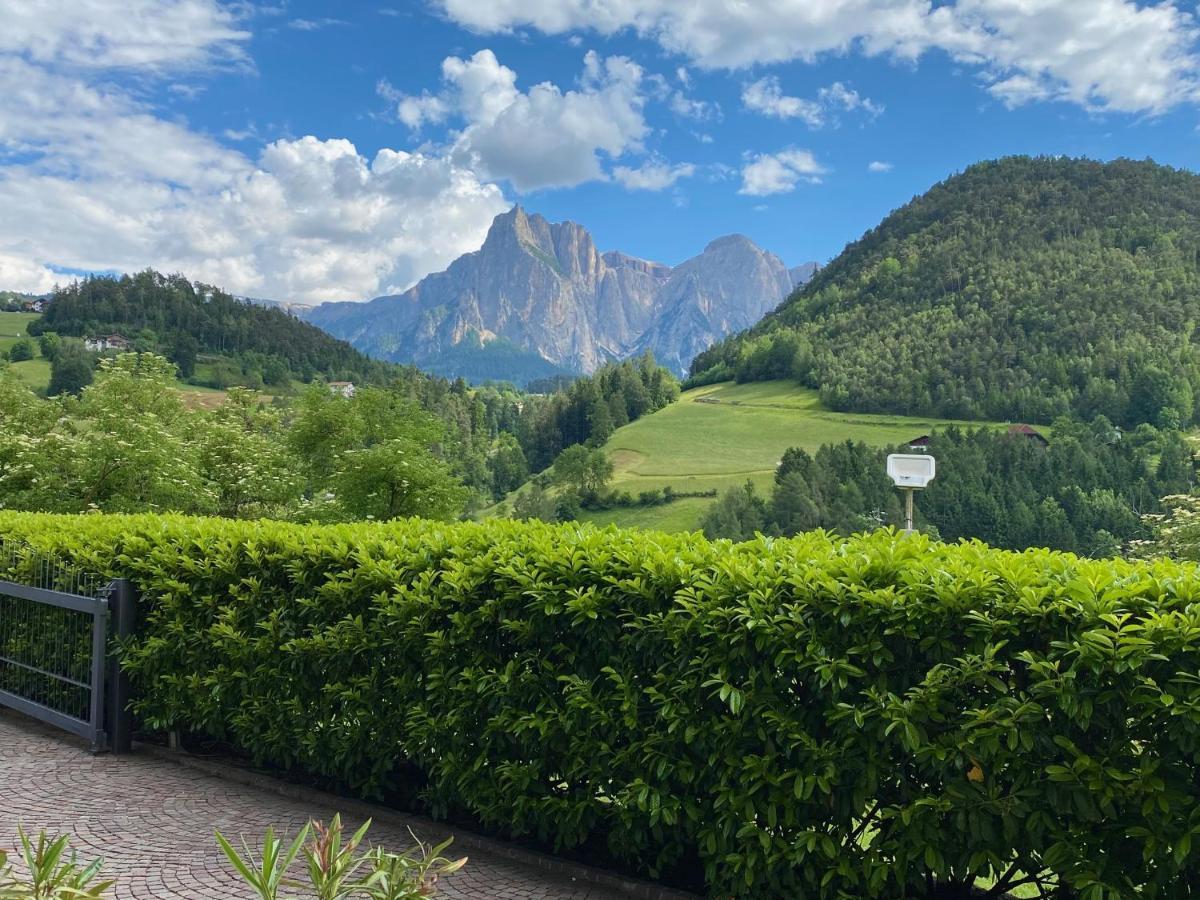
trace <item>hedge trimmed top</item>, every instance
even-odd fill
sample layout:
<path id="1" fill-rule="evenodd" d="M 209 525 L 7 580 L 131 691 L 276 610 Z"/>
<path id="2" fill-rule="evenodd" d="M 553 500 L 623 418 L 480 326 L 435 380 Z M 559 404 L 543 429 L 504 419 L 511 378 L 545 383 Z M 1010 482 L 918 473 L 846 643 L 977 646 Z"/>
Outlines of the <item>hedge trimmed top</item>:
<path id="1" fill-rule="evenodd" d="M 0 512 L 0 534 L 90 569 L 132 577 L 141 592 L 145 619 L 123 656 L 137 691 L 136 710 L 148 727 L 196 729 L 225 737 L 262 760 L 332 777 L 355 789 L 415 791 L 430 812 L 468 813 L 511 834 L 529 833 L 567 848 L 589 842 L 646 871 L 677 877 L 702 865 L 707 888 L 715 897 L 925 896 L 938 887 L 1031 885 L 1045 897 L 1060 884 L 1082 897 L 1184 896 L 1200 874 L 1200 580 L 1194 567 L 1166 562 L 1085 561 L 1066 553 L 994 551 L 978 543 L 945 545 L 884 532 L 842 540 L 822 533 L 736 545 L 685 535 L 507 522 L 449 525 L 421 521 L 322 527 L 166 517 L 67 517 Z"/>

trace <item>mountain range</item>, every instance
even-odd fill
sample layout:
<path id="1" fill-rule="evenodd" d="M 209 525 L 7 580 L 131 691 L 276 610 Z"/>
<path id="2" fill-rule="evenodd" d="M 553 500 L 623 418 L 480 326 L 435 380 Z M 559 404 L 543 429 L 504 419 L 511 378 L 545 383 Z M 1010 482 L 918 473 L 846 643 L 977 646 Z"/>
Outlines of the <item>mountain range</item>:
<path id="1" fill-rule="evenodd" d="M 792 268 L 739 234 L 714 239 L 699 255 L 673 267 L 615 251 L 600 253 L 587 229 L 573 222 L 552 223 L 517 206 L 494 219 L 481 249 L 456 259 L 445 271 L 432 274 L 401 294 L 379 297 L 364 303 L 327 303 L 294 313 L 373 357 L 412 364 L 437 374 L 474 380 L 501 379 L 520 383 L 558 373 L 589 373 L 608 361 L 652 351 L 660 363 L 683 375 L 695 355 L 729 334 L 750 327 L 817 271 L 815 262 Z"/>

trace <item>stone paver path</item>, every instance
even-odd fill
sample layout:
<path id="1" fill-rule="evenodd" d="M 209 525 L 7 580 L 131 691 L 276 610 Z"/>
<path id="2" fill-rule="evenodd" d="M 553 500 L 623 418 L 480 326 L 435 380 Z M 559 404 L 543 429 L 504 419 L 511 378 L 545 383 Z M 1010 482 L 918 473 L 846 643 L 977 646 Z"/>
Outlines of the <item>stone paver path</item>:
<path id="1" fill-rule="evenodd" d="M 90 755 L 79 742 L 12 712 L 0 709 L 0 846 L 15 847 L 18 821 L 29 831 L 70 832 L 81 859 L 104 857 L 104 874 L 120 879 L 114 896 L 120 900 L 239 900 L 254 897 L 233 878 L 212 836 L 215 828 L 227 836 L 246 835 L 253 847 L 269 825 L 293 835 L 309 818 L 328 820 L 336 810 L 290 799 L 260 788 L 246 786 L 142 753 L 130 756 Z M 624 895 L 478 850 L 453 846 L 451 850 L 471 857 L 466 868 L 438 885 L 445 898 L 616 900 Z M 398 850 L 412 843 L 403 825 L 375 823 L 369 835 L 375 842 Z M 445 834 L 431 833 L 428 822 L 412 819 L 413 830 L 423 841 L 439 841 Z M 354 816 L 342 816 L 351 830 L 362 822 Z"/>

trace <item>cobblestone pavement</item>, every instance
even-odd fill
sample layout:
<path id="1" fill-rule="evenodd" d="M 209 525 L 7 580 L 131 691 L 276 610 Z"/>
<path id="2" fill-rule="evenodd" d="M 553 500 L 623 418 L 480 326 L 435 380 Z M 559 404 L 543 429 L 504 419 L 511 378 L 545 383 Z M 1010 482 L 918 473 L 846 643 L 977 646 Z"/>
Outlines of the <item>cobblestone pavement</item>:
<path id="1" fill-rule="evenodd" d="M 81 859 L 104 858 L 104 874 L 120 879 L 114 895 L 119 900 L 182 898 L 189 900 L 238 900 L 255 896 L 234 880 L 212 836 L 215 829 L 228 836 L 243 835 L 254 845 L 269 825 L 293 835 L 309 818 L 328 820 L 336 811 L 230 781 L 145 754 L 91 756 L 79 741 L 6 710 L 0 710 L 0 847 L 15 846 L 18 822 L 30 831 L 70 832 Z M 456 848 L 471 859 L 465 869 L 438 884 L 442 898 L 614 900 L 627 896 L 474 848 Z M 376 842 L 397 850 L 412 843 L 403 825 L 399 822 L 373 825 L 369 836 Z M 412 819 L 413 832 L 427 842 L 443 839 L 424 820 Z M 342 816 L 351 830 L 362 822 L 353 816 Z"/>

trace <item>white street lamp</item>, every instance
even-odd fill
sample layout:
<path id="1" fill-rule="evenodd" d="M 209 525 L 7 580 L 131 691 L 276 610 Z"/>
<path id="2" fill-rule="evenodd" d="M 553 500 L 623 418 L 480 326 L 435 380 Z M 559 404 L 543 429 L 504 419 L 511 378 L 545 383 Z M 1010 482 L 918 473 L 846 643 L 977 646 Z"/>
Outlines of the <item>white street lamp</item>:
<path id="1" fill-rule="evenodd" d="M 914 505 L 914 492 L 923 489 L 934 479 L 936 472 L 936 462 L 933 456 L 914 454 L 890 454 L 887 458 L 887 473 L 897 487 L 905 493 L 905 513 L 906 525 L 905 532 L 911 534 L 913 530 Z"/>

